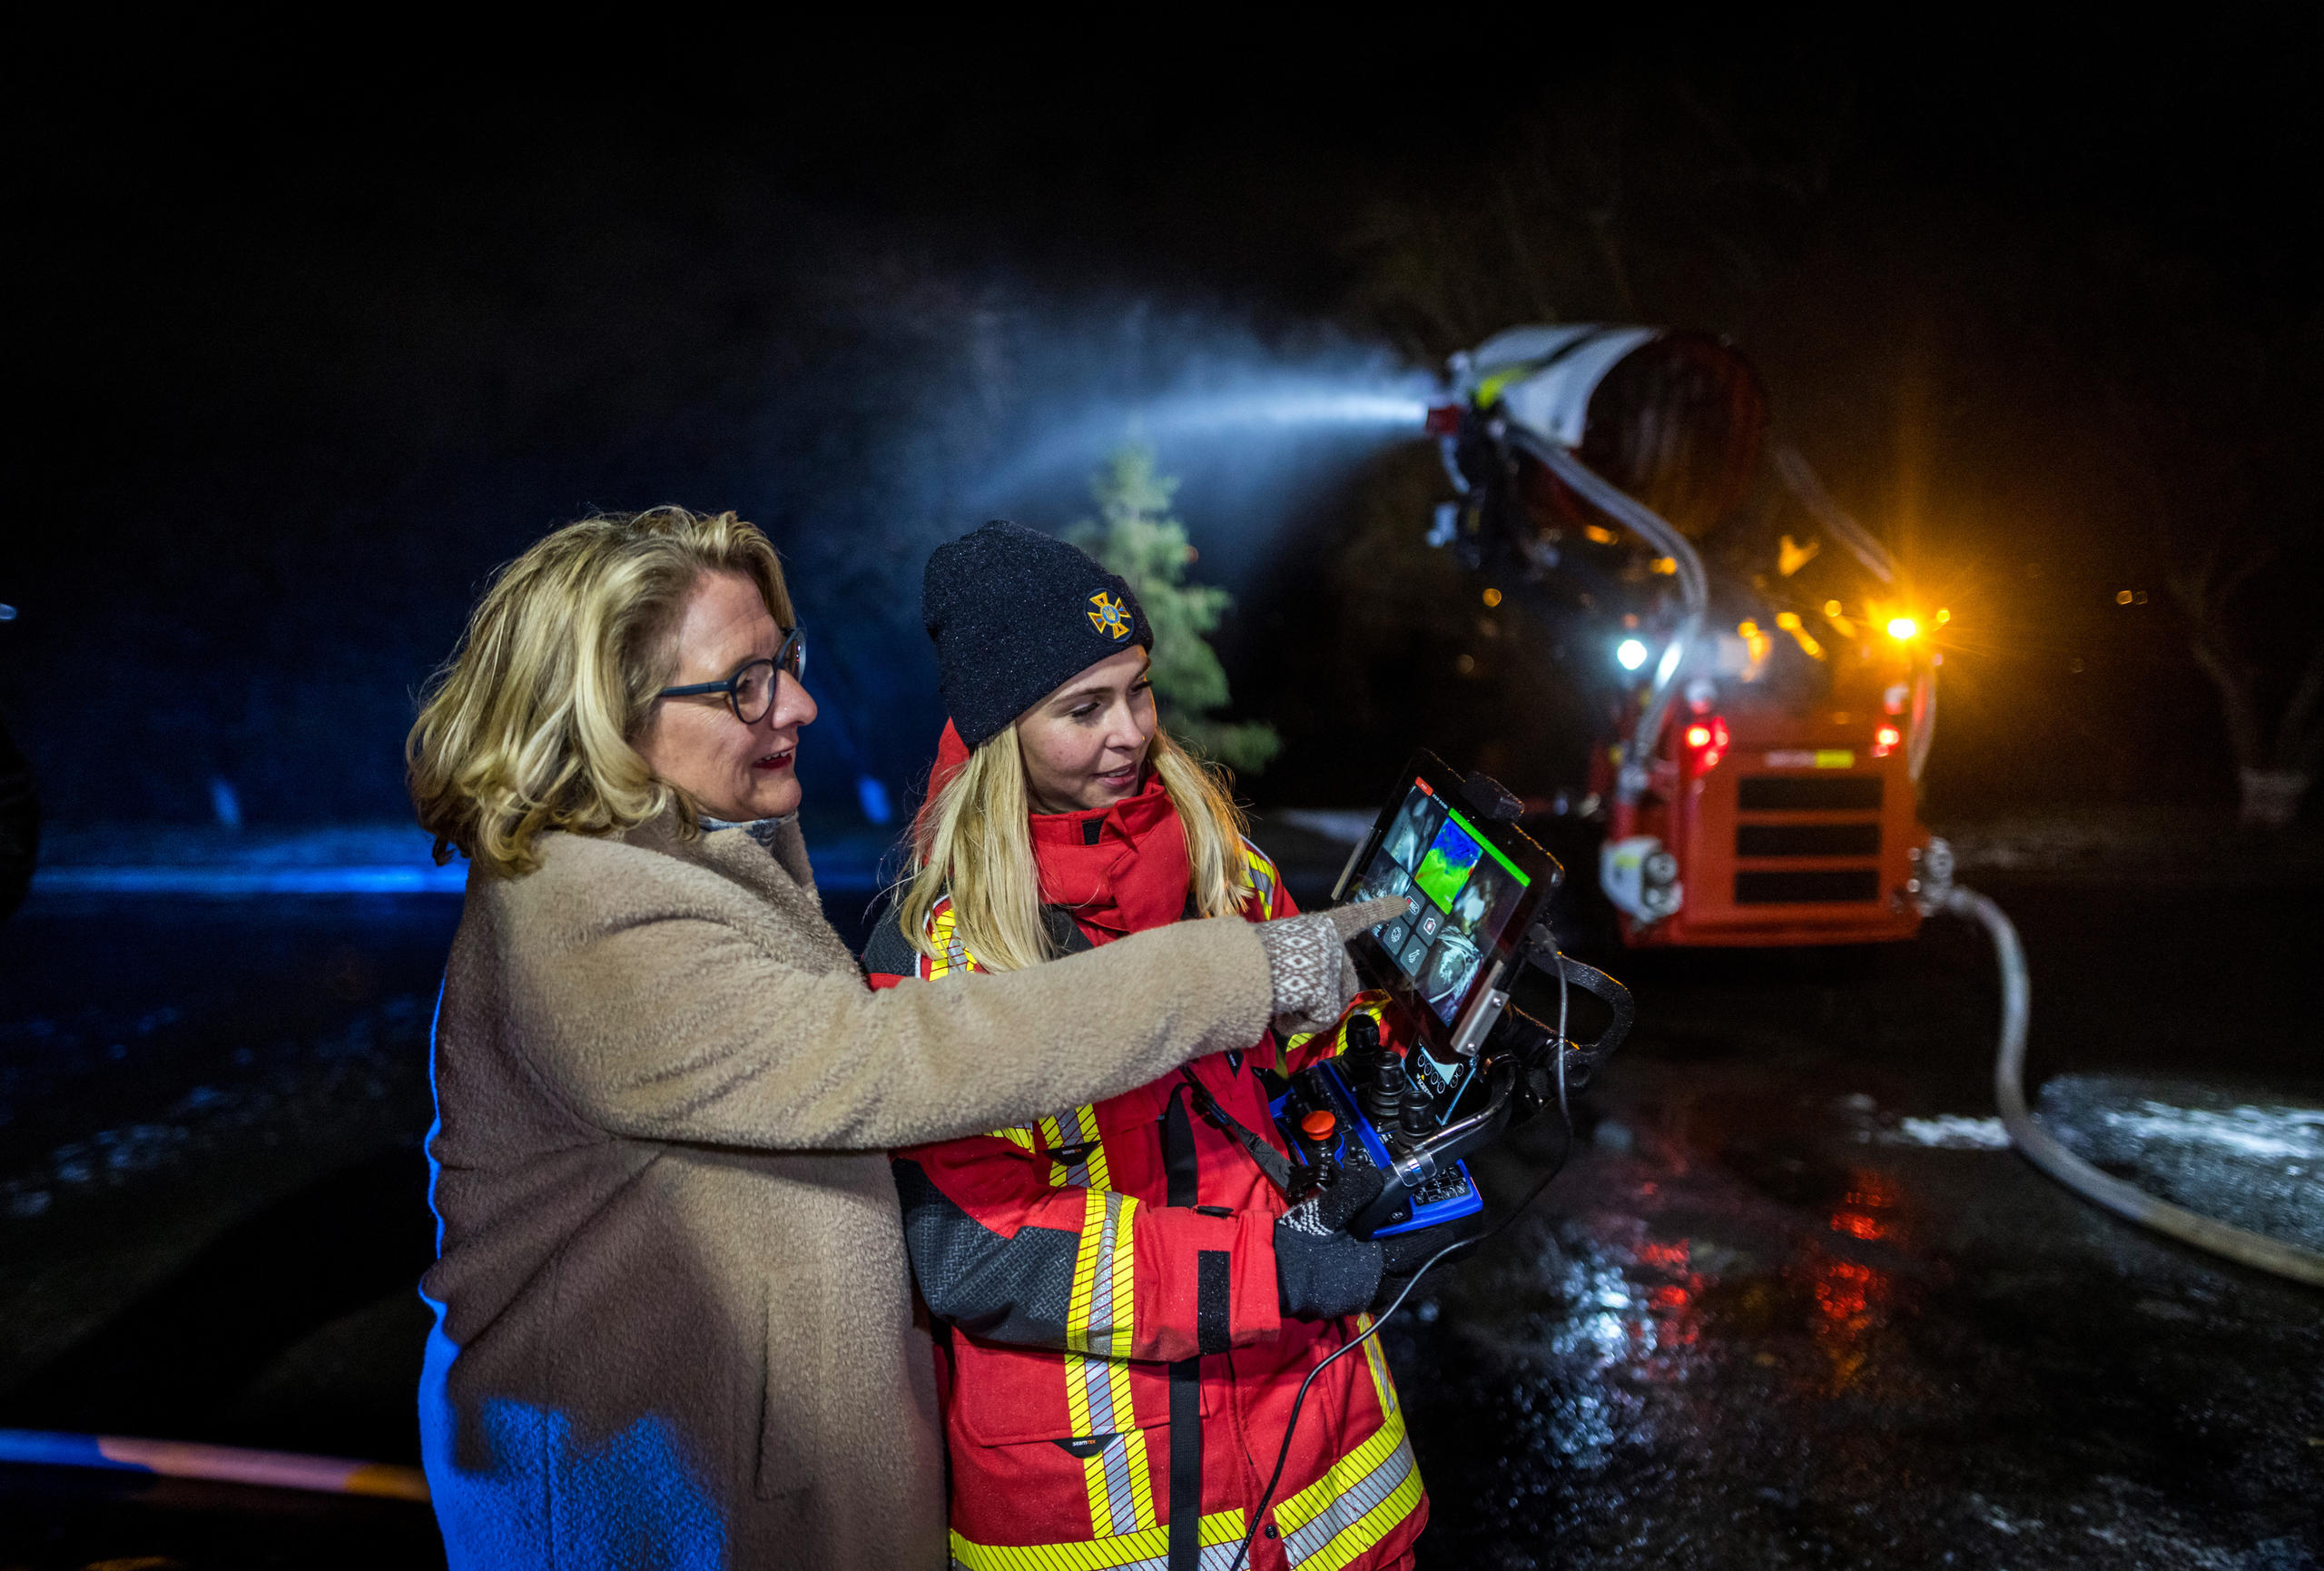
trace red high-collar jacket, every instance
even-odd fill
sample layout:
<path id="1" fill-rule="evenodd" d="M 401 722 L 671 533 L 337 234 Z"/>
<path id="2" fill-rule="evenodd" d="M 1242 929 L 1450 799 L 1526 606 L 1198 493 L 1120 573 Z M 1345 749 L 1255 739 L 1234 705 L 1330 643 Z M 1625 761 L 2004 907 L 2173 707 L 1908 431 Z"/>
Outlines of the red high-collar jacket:
<path id="1" fill-rule="evenodd" d="M 939 1343 L 939 1375 L 951 1466 L 952 1563 L 974 1571 L 1056 1566 L 1223 1567 L 1245 1533 L 1277 1455 L 1301 1379 L 1367 1322 L 1286 1319 L 1279 1309 L 1272 1233 L 1285 1200 L 1231 1135 L 1203 1120 L 1176 1074 L 1092 1106 L 1064 1109 L 1030 1125 L 900 1152 L 895 1162 L 909 1246 L 922 1296 L 950 1332 Z M 1248 1563 L 1258 1571 L 1403 1566 L 1428 1512 L 1394 1386 L 1375 1337 L 1316 1379 Z M 1177 919 L 1187 911 L 1189 874 L 1184 826 L 1157 779 L 1108 809 L 1033 816 L 1030 825 L 1045 904 L 1069 915 L 1078 948 Z M 1191 1070 L 1234 1119 L 1276 1142 L 1260 1068 L 1298 1069 L 1338 1047 L 1335 1035 L 1278 1044 L 1270 1035 L 1246 1052 L 1202 1059 Z M 977 966 L 953 932 L 949 901 L 933 910 L 921 935 L 881 931 L 865 954 L 875 986 Z M 1295 914 L 1271 861 L 1246 840 L 1240 847 L 1244 912 L 1255 921 Z M 930 797 L 966 756 L 948 726 Z"/>

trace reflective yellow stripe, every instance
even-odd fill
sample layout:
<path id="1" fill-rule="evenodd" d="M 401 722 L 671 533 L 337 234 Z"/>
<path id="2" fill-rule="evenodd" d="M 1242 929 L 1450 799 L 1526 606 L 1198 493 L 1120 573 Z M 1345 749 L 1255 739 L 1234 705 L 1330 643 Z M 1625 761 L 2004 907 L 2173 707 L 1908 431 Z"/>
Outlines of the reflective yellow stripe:
<path id="1" fill-rule="evenodd" d="M 1347 1496 L 1302 1530 L 1287 1535 L 1284 1545 L 1292 1571 L 1338 1571 L 1372 1549 L 1413 1513 L 1423 1496 L 1423 1483 L 1408 1444 L 1400 1444 L 1391 1457 Z"/>
<path id="2" fill-rule="evenodd" d="M 1157 1526 L 1146 1434 L 1135 1426 L 1128 1365 L 1120 1359 L 1068 1356 L 1066 1360 L 1069 1414 L 1075 1434 L 1104 1439 L 1097 1452 L 1082 1459 L 1093 1536 L 1101 1538 L 1132 1534 Z"/>
<path id="3" fill-rule="evenodd" d="M 1394 1413 L 1368 1439 L 1331 1467 L 1322 1477 L 1275 1508 L 1275 1521 L 1284 1531 L 1283 1548 L 1294 1571 L 1337 1571 L 1380 1542 L 1416 1507 L 1423 1490 L 1401 1413 Z"/>
<path id="4" fill-rule="evenodd" d="M 1276 1507 L 1275 1514 L 1279 1526 L 1294 1530 L 1310 1521 L 1344 1492 L 1347 1483 L 1368 1473 L 1391 1455 L 1404 1438 L 1404 1426 L 1399 1418 L 1392 1418 L 1354 1450 L 1339 1459 L 1319 1478 Z"/>
<path id="5" fill-rule="evenodd" d="M 957 938 L 953 908 L 949 897 L 939 902 L 930 914 L 927 933 L 927 952 L 922 958 L 922 974 L 925 979 L 939 979 L 955 970 L 969 971 L 982 970 L 981 965 Z"/>
<path id="6" fill-rule="evenodd" d="M 1273 898 L 1279 878 L 1275 866 L 1268 857 L 1246 838 L 1241 841 L 1246 872 L 1245 881 L 1257 897 L 1257 919 L 1265 920 L 1273 914 Z"/>
<path id="7" fill-rule="evenodd" d="M 1086 1147 L 1082 1155 L 1071 1162 L 1052 1161 L 1049 1179 L 1052 1187 L 1074 1186 L 1101 1190 L 1111 1190 L 1109 1167 L 1106 1158 L 1094 1106 L 1085 1105 L 1069 1113 L 1039 1120 L 1038 1127 L 1048 1151 L 1055 1152 L 1071 1145 Z"/>
<path id="8" fill-rule="evenodd" d="M 1377 1337 L 1373 1337 L 1363 1343 L 1380 1408 L 1384 1416 L 1396 1416 L 1399 1411 L 1399 1403 L 1393 1378 Z M 1372 1323 L 1370 1315 L 1360 1313 L 1355 1320 L 1359 1336 L 1368 1330 Z"/>
<path id="9" fill-rule="evenodd" d="M 1137 1532 L 1072 1543 L 1020 1546 L 977 1545 L 956 1531 L 950 1536 L 953 1571 L 1166 1571 L 1168 1545 L 1167 1525 L 1157 1525 Z M 1236 1508 L 1203 1517 L 1198 1534 L 1202 1571 L 1226 1571 L 1246 1530 L 1244 1513 Z"/>
<path id="10" fill-rule="evenodd" d="M 1070 1350 L 1103 1358 L 1127 1358 L 1134 1319 L 1134 1230 L 1137 1202 L 1128 1195 L 1093 1189 L 1086 1191 L 1085 1219 L 1079 1235 L 1068 1314 L 1067 1337 Z M 1105 1426 L 1088 1429 L 1077 1424 L 1076 1433 L 1098 1433 Z"/>
<path id="11" fill-rule="evenodd" d="M 1086 1105 L 1076 1110 L 1075 1117 L 1079 1130 L 1079 1139 L 1089 1146 L 1086 1161 L 1087 1177 L 1082 1181 L 1088 1188 L 1111 1191 L 1109 1168 L 1106 1157 L 1094 1106 Z"/>
<path id="12" fill-rule="evenodd" d="M 1018 1146 L 1029 1154 L 1035 1152 L 1036 1148 L 1033 1130 L 1029 1126 L 1014 1126 L 987 1132 L 990 1138 L 1004 1139 Z"/>

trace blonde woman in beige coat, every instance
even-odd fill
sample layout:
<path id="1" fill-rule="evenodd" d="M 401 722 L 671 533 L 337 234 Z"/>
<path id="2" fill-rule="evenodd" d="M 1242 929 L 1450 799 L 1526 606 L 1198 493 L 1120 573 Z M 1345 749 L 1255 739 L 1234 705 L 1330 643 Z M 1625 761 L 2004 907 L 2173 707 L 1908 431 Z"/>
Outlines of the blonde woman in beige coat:
<path id="1" fill-rule="evenodd" d="M 422 1289 L 437 1313 L 420 1396 L 425 1463 L 452 1567 L 940 1567 L 946 1559 L 941 1452 L 927 1340 L 914 1326 L 889 1150 L 1021 1123 L 1141 1085 L 1193 1057 L 1248 1043 L 1275 1017 L 1330 1020 L 1350 991 L 1341 940 L 1385 914 L 1365 907 L 1255 927 L 1236 918 L 1180 923 L 1040 968 L 872 993 L 820 908 L 797 813 L 796 748 L 816 706 L 801 681 L 804 650 L 775 553 L 749 524 L 673 509 L 568 526 L 514 562 L 488 590 L 410 735 L 409 779 L 422 824 L 472 863 L 434 1033 L 438 1121 L 429 1140 L 440 1253 Z"/>

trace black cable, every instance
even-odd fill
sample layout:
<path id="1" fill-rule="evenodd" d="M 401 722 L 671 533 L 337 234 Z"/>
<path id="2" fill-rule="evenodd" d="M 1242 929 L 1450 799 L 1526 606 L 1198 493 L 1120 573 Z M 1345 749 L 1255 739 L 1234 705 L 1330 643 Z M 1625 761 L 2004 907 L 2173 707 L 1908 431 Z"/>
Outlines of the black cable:
<path id="1" fill-rule="evenodd" d="M 1299 1386 L 1275 1467 L 1254 1510 L 1246 1534 L 1226 1571 L 1240 1571 L 1254 1544 L 1281 1476 L 1310 1385 L 1326 1368 L 1377 1334 L 1385 1321 L 1398 1310 L 1426 1272 L 1447 1255 L 1472 1242 L 1480 1248 L 1521 1216 L 1560 1174 L 1572 1153 L 1575 1138 L 1567 1100 L 1564 1060 L 1570 993 L 1561 954 L 1559 971 L 1561 1001 L 1557 1052 L 1559 1105 L 1566 1139 L 1556 1161 L 1518 1204 L 1495 1224 L 1473 1240 L 1456 1240 L 1430 1257 L 1413 1273 L 1386 1309 L 1373 1317 L 1373 1324 L 1356 1338 L 1344 1344 L 1313 1368 Z"/>

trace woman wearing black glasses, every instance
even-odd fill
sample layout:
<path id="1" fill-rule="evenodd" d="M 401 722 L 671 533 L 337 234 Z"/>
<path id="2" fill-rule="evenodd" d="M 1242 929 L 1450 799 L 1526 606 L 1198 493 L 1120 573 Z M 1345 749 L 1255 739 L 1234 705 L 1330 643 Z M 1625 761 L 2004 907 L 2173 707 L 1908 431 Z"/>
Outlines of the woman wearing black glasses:
<path id="1" fill-rule="evenodd" d="M 670 509 L 571 525 L 537 544 L 495 581 L 422 710 L 407 751 L 420 823 L 472 863 L 465 909 L 448 963 L 433 1050 L 438 1121 L 429 1139 L 440 1245 L 422 1292 L 438 1312 L 420 1395 L 424 1460 L 454 1570 L 545 1566 L 940 1567 L 947 1559 L 941 1456 L 929 1345 L 913 1325 L 899 1210 L 885 1151 L 1014 1125 L 1151 1081 L 1188 1059 L 1249 1042 L 1275 1017 L 1327 1024 L 1351 991 L 1339 941 L 1389 914 L 1384 904 L 1256 926 L 1235 917 L 1177 924 L 1046 966 L 873 993 L 821 911 L 798 823 L 797 747 L 817 708 L 803 682 L 805 648 L 773 549 L 749 524 Z"/>

